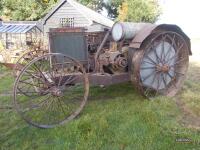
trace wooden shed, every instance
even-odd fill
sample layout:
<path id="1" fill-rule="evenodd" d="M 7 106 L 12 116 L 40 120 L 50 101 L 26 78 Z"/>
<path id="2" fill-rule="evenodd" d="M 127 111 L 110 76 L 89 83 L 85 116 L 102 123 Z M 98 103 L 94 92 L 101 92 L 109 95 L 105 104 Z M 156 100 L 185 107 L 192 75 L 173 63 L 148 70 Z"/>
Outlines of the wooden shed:
<path id="1" fill-rule="evenodd" d="M 102 30 L 105 28 L 111 28 L 114 23 L 113 21 L 96 12 L 77 2 L 73 0 L 62 0 L 43 18 L 42 22 L 43 30 L 44 34 L 49 32 L 50 27 L 51 28 L 68 27 L 84 27 L 89 28 L 87 29 L 91 31 L 96 30 L 94 31 Z"/>

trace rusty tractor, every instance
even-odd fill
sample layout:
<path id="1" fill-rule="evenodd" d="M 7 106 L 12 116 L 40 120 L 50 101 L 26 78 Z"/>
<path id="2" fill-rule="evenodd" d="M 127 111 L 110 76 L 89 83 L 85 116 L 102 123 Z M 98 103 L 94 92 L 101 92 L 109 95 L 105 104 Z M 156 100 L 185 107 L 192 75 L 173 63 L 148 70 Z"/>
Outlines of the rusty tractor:
<path id="1" fill-rule="evenodd" d="M 32 51 L 22 56 L 17 63 L 14 71 L 16 78 L 14 86 L 14 105 L 17 111 L 26 122 L 36 127 L 43 128 L 51 128 L 68 122 L 78 116 L 86 104 L 89 93 L 89 85 L 95 86 L 96 85 L 104 86 L 131 81 L 139 92 L 145 97 L 150 99 L 158 95 L 173 96 L 179 91 L 183 84 L 187 72 L 189 61 L 189 56 L 191 52 L 190 40 L 186 34 L 176 25 L 163 24 L 159 25 L 144 23 L 116 22 L 111 29 L 105 29 L 101 31 L 90 31 L 83 28 L 55 28 L 50 30 L 49 35 L 49 42 L 50 48 L 48 53 L 41 50 L 36 52 Z"/>

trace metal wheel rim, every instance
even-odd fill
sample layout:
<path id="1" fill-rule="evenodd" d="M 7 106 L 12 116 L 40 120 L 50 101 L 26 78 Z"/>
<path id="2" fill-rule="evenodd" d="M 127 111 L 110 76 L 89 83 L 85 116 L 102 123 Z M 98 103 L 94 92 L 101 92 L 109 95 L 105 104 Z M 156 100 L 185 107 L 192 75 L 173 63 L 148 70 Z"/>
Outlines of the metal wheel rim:
<path id="1" fill-rule="evenodd" d="M 162 32 L 154 35 L 151 41 L 147 43 L 145 43 L 142 49 L 135 52 L 135 57 L 133 57 L 134 68 L 133 69 L 133 81 L 136 86 L 136 87 L 141 94 L 146 97 L 150 99 L 154 98 L 156 96 L 161 95 L 165 95 L 171 97 L 175 95 L 180 89 L 182 85 L 185 78 L 189 63 L 189 53 L 186 41 L 184 40 L 182 36 L 174 32 Z M 167 64 L 169 68 L 168 72 L 166 72 L 173 80 L 171 78 L 170 82 L 168 80 L 167 84 L 163 82 L 162 84 L 165 84 L 165 87 L 160 89 L 155 89 L 154 83 L 150 83 L 145 87 L 144 77 L 141 75 L 141 67 L 142 67 L 146 66 L 142 63 L 146 62 L 147 54 L 150 53 L 150 48 L 155 41 L 158 43 L 157 47 L 160 44 L 164 45 L 159 41 L 160 36 L 161 38 L 163 43 L 165 42 L 169 44 L 171 48 L 169 49 L 173 49 L 175 53 L 173 57 L 173 61 L 172 60 L 172 58 L 169 58 L 171 64 Z M 158 66 L 157 62 L 156 62 L 150 58 L 147 59 L 149 59 L 149 63 L 155 64 Z M 174 66 L 174 71 L 169 72 L 173 64 Z M 150 72 L 149 77 L 153 78 L 153 76 Z M 162 63 L 160 66 L 162 66 L 161 69 L 165 67 Z M 164 54 L 166 54 L 165 49 L 167 47 L 164 47 Z M 181 65 L 183 66 L 178 66 L 181 64 L 179 63 L 185 63 Z M 159 76 L 159 80 L 163 79 Z M 181 77 L 177 77 L 179 76 L 177 74 L 181 75 Z M 174 63 L 174 64 L 171 62 L 176 61 Z M 163 78 L 165 78 L 164 75 L 163 76 L 162 74 Z M 142 68 L 142 69 L 146 69 L 147 68 Z M 181 58 L 181 60 L 178 59 Z M 163 39 L 164 36 L 164 41 Z M 150 93 L 145 93 L 148 92 Z"/>
<path id="2" fill-rule="evenodd" d="M 51 53 L 53 54 L 48 54 L 37 58 L 33 60 L 23 68 L 21 72 L 17 78 L 15 82 L 14 89 L 14 104 L 15 108 L 22 118 L 28 123 L 36 127 L 41 128 L 51 128 L 55 127 L 59 125 L 61 125 L 70 121 L 80 114 L 80 113 L 84 107 L 87 101 L 88 96 L 89 92 L 89 83 L 88 76 L 83 67 L 79 62 L 72 58 L 61 54 L 55 54 Z M 64 56 L 73 61 L 73 62 L 81 67 L 84 78 L 83 80 L 84 84 L 84 95 L 81 103 L 79 107 L 72 113 L 68 117 L 56 124 L 47 125 L 45 124 L 41 124 L 35 123 L 35 122 L 31 120 L 26 118 L 20 110 L 19 106 L 17 102 L 16 97 L 18 93 L 17 92 L 17 86 L 19 82 L 20 78 L 26 70 L 29 67 L 35 62 L 45 57 L 51 56 L 53 55 Z"/>

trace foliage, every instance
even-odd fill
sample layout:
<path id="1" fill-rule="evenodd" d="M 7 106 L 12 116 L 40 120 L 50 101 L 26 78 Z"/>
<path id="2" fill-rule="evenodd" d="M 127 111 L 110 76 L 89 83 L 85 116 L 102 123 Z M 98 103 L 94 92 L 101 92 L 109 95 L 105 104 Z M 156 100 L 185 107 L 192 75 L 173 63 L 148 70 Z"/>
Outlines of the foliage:
<path id="1" fill-rule="evenodd" d="M 3 0 L 1 1 L 3 8 L 4 9 L 0 9 L 1 14 L 6 18 L 10 20 L 37 20 L 43 17 L 49 10 L 57 1 L 58 0 L 45 0 L 39 1 L 41 0 L 25 0 L 27 1 L 21 0 Z"/>
<path id="2" fill-rule="evenodd" d="M 120 6 L 118 11 L 119 13 L 119 15 L 118 20 L 123 21 L 144 22 L 148 22 L 152 23 L 156 22 L 159 16 L 161 11 L 160 10 L 159 5 L 157 0 L 125 0 L 122 5 L 123 6 Z"/>
<path id="3" fill-rule="evenodd" d="M 0 52 L 0 62 L 3 63 L 13 63 L 14 61 L 14 59 L 12 57 L 14 53 L 12 50 L 12 52 L 6 49 L 2 50 Z"/>
<path id="4" fill-rule="evenodd" d="M 155 22 L 158 18 L 160 14 L 160 12 L 159 5 L 157 0 L 109 0 L 105 1 L 99 0 L 80 0 L 78 1 L 85 5 L 86 5 L 96 10 L 102 10 L 102 8 L 105 8 L 107 10 L 108 14 L 109 17 L 114 20 L 115 19 L 122 21 L 126 21 L 143 22 Z"/>
<path id="5" fill-rule="evenodd" d="M 104 5 L 104 2 L 101 0 L 79 0 L 77 1 L 88 7 L 96 11 L 101 11 Z"/>
<path id="6" fill-rule="evenodd" d="M 102 11 L 104 7 L 108 12 L 108 16 L 113 20 L 117 18 L 121 21 L 132 21 L 139 22 L 143 21 L 148 22 L 155 22 L 157 19 L 160 13 L 157 0 L 109 0 L 105 1 L 101 0 L 76 0 L 79 2 L 95 10 L 96 11 Z M 0 3 L 0 14 L 4 19 L 11 20 L 36 20 L 40 19 L 47 14 L 50 9 L 59 1 L 57 0 L 25 0 L 27 1 L 21 0 L 1 0 Z"/>
<path id="7" fill-rule="evenodd" d="M 0 3 L 0 15 L 2 15 L 3 5 L 3 1 L 1 0 Z"/>
<path id="8" fill-rule="evenodd" d="M 118 8 L 123 4 L 121 3 L 125 0 L 108 0 L 108 1 L 104 3 L 104 7 L 106 8 L 108 12 L 108 16 L 112 19 L 116 19 L 119 14 L 118 12 Z"/>
<path id="9" fill-rule="evenodd" d="M 125 3 L 124 1 L 120 7 L 119 8 L 119 9 L 118 13 L 119 11 L 118 19 L 121 21 L 125 21 L 127 17 L 128 11 L 129 7 L 128 9 L 128 5 L 127 0 Z"/>
<path id="10" fill-rule="evenodd" d="M 125 0 L 109 0 L 105 1 L 101 0 L 78 0 L 78 2 L 82 3 L 82 4 L 87 6 L 97 11 L 99 11 L 103 10 L 104 7 L 107 11 L 108 12 L 108 16 L 112 19 L 113 19 L 117 18 L 118 14 L 118 8 L 122 3 Z"/>

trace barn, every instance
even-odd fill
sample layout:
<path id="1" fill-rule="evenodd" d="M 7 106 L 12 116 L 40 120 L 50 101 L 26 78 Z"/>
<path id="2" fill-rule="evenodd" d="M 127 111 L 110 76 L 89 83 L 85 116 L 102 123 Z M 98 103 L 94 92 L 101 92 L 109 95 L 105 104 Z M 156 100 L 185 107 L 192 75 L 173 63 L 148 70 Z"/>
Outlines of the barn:
<path id="1" fill-rule="evenodd" d="M 100 31 L 104 29 L 105 28 L 111 28 L 114 23 L 113 21 L 96 12 L 81 4 L 73 0 L 61 0 L 42 20 L 42 25 L 44 34 L 48 33 L 50 28 L 67 27 L 83 27 L 87 28 L 90 31 Z"/>

